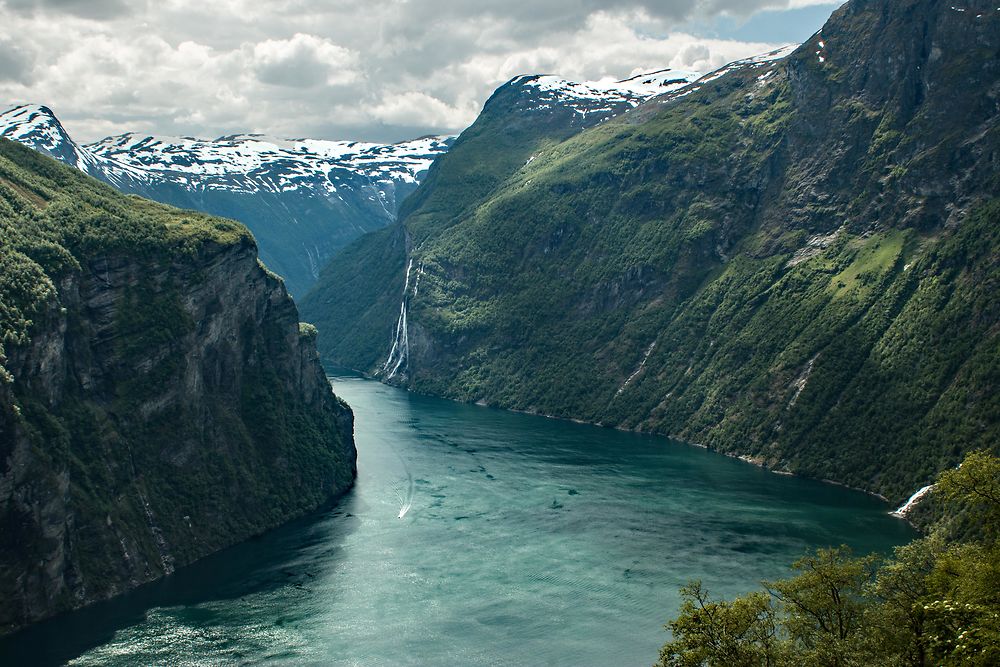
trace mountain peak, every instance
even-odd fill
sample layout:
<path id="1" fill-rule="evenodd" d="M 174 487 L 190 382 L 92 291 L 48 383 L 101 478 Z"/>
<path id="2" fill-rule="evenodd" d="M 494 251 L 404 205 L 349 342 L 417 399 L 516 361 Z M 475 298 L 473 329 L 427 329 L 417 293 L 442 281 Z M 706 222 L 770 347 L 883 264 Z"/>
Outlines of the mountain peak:
<path id="1" fill-rule="evenodd" d="M 301 295 L 308 288 L 328 256 L 358 235 L 392 222 L 399 202 L 414 189 L 435 158 L 449 149 L 452 137 L 427 137 L 386 145 L 368 142 L 277 138 L 257 133 L 230 134 L 213 139 L 166 136 L 127 132 L 83 145 L 76 143 L 47 106 L 26 103 L 0 113 L 0 135 L 56 158 L 124 191 L 168 203 L 241 220 L 261 241 L 261 255 L 270 267 L 284 276 L 290 289 Z"/>
<path id="2" fill-rule="evenodd" d="M 91 157 L 74 142 L 52 110 L 48 106 L 37 104 L 20 104 L 0 114 L 0 136 L 27 145 L 40 152 L 44 153 L 89 173 L 94 165 Z"/>

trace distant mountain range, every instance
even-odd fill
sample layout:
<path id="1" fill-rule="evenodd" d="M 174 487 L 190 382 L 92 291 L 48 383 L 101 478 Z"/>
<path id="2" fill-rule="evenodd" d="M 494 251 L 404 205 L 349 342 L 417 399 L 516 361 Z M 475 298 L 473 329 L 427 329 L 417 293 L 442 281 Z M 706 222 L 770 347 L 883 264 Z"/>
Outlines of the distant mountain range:
<path id="1" fill-rule="evenodd" d="M 236 219 L 247 225 L 258 240 L 262 260 L 285 279 L 290 291 L 301 298 L 313 284 L 323 266 L 336 251 L 361 235 L 393 223 L 402 200 L 416 188 L 435 159 L 447 151 L 455 137 L 433 136 L 387 145 L 360 142 L 301 139 L 285 140 L 247 133 L 209 140 L 186 137 L 165 137 L 126 133 L 86 144 L 75 142 L 49 107 L 20 104 L 0 114 L 0 136 L 20 142 L 75 167 L 128 193 L 136 194 L 169 204 Z M 586 125 L 606 119 L 698 76 L 692 73 L 665 70 L 616 82 L 572 82 L 553 76 L 521 77 L 533 105 L 566 107 Z"/>
<path id="2" fill-rule="evenodd" d="M 263 261 L 284 278 L 292 294 L 304 294 L 332 253 L 361 234 L 393 222 L 399 201 L 414 189 L 434 159 L 448 149 L 450 137 L 428 137 L 390 145 L 340 141 L 282 140 L 256 135 L 236 135 L 210 140 L 125 134 L 82 145 L 73 140 L 49 107 L 23 104 L 0 114 L 0 136 L 17 141 L 65 162 L 128 193 L 141 195 L 164 203 L 236 219 L 247 225 L 257 238 Z"/>

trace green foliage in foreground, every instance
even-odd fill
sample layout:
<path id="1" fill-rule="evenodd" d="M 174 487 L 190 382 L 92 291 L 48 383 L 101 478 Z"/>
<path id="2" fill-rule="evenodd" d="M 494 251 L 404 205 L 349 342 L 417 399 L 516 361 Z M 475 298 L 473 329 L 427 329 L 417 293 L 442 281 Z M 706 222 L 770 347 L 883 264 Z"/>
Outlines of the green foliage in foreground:
<path id="1" fill-rule="evenodd" d="M 961 467 L 942 474 L 934 493 L 958 511 L 952 515 L 973 519 L 979 529 L 975 540 L 954 539 L 955 519 L 941 521 L 928 536 L 896 549 L 892 558 L 880 563 L 872 556 L 854 558 L 847 548 L 824 549 L 793 563 L 794 577 L 764 584 L 766 591 L 753 592 L 730 601 L 714 601 L 698 581 L 681 589 L 684 600 L 678 617 L 667 625 L 674 636 L 662 649 L 658 667 L 726 666 L 733 667 L 829 666 L 838 667 L 878 665 L 908 667 L 931 665 L 987 666 L 1000 664 L 1000 459 L 984 452 L 969 454 Z"/>

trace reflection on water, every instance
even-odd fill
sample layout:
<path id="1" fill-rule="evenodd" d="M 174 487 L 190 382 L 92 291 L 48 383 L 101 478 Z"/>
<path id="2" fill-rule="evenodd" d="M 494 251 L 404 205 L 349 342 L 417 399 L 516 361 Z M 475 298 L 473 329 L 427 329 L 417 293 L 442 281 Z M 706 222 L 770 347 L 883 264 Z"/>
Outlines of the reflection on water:
<path id="1" fill-rule="evenodd" d="M 125 597 L 47 622 L 0 643 L 0 664 L 136 665 L 298 664 L 335 665 L 649 665 L 666 637 L 662 625 L 677 608 L 676 588 L 696 577 L 718 594 L 730 595 L 752 589 L 760 579 L 783 576 L 788 562 L 812 547 L 847 542 L 860 551 L 885 550 L 911 537 L 908 528 L 875 499 L 829 485 L 774 475 L 734 460 L 660 439 L 463 405 L 418 396 L 357 378 L 337 377 L 333 386 L 354 407 L 360 456 L 357 488 L 334 507 L 207 559 Z"/>

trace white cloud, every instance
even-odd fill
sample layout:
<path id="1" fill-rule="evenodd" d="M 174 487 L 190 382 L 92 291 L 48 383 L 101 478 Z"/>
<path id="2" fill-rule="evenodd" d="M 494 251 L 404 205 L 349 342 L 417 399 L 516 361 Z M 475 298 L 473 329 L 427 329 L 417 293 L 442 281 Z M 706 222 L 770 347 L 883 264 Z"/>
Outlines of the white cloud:
<path id="1" fill-rule="evenodd" d="M 373 118 L 389 125 L 443 127 L 461 127 L 470 123 L 478 110 L 469 106 L 453 106 L 435 97 L 419 91 L 407 91 L 396 94 L 389 93 L 377 104 L 372 107 L 371 112 Z"/>
<path id="2" fill-rule="evenodd" d="M 124 130 L 206 136 L 251 131 L 282 135 L 392 140 L 430 132 L 457 132 L 473 120 L 491 91 L 508 79 L 522 73 L 555 73 L 573 79 L 623 78 L 639 72 L 669 67 L 707 70 L 775 45 L 704 37 L 678 27 L 687 19 L 703 21 L 720 13 L 743 17 L 759 9 L 839 4 L 815 0 L 525 0 L 384 0 L 378 4 L 363 0 L 276 0 L 266 3 L 249 0 L 0 0 L 0 105 L 39 101 L 53 107 L 73 134 L 86 141 Z"/>
<path id="3" fill-rule="evenodd" d="M 260 82 L 291 87 L 310 87 L 322 84 L 329 85 L 341 85 L 360 79 L 360 74 L 356 69 L 359 57 L 357 53 L 319 37 L 297 32 L 291 39 L 277 40 L 270 39 L 254 45 L 252 49 L 253 68 Z"/>

